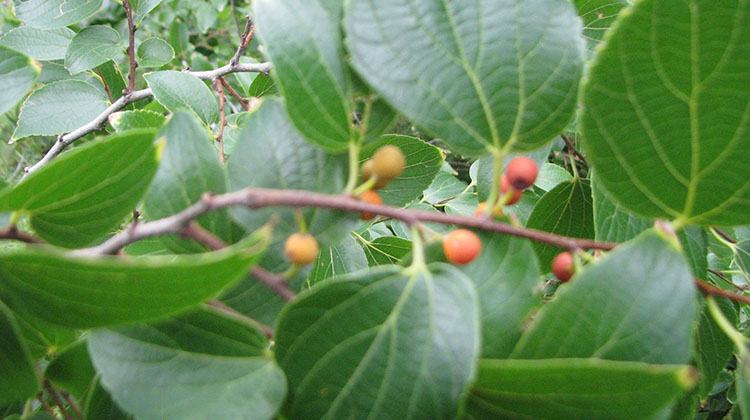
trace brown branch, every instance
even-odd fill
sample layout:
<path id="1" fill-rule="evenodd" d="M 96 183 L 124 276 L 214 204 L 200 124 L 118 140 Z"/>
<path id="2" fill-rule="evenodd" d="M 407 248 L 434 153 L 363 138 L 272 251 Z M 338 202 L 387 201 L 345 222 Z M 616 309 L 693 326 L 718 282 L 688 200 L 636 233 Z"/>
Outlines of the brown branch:
<path id="1" fill-rule="evenodd" d="M 724 297 L 729 299 L 735 301 L 747 304 L 750 304 L 750 298 L 749 296 L 737 294 L 720 288 L 713 285 L 698 278 L 694 278 L 694 282 L 696 286 L 705 296 L 712 296 L 712 295 Z"/>
<path id="2" fill-rule="evenodd" d="M 129 44 L 127 48 L 127 52 L 129 60 L 130 68 L 128 76 L 128 85 L 124 94 L 126 94 L 135 91 L 135 83 L 136 71 L 138 64 L 135 58 L 135 52 L 134 48 L 135 40 L 135 32 L 137 28 L 134 23 L 132 7 L 129 0 L 123 0 L 123 5 L 126 11 L 129 34 Z"/>
<path id="3" fill-rule="evenodd" d="M 251 275 L 263 283 L 285 300 L 289 301 L 293 299 L 295 295 L 284 278 L 278 275 L 265 270 L 255 265 L 250 271 Z M 224 249 L 227 245 L 223 241 L 212 233 L 204 229 L 192 220 L 180 232 L 181 236 L 192 239 L 214 250 Z"/>
<path id="4" fill-rule="evenodd" d="M 728 242 L 734 244 L 738 242 L 723 230 L 716 227 L 712 227 L 713 230 L 720 236 Z"/>
<path id="5" fill-rule="evenodd" d="M 248 15 L 245 18 L 246 21 L 244 30 L 240 38 L 240 44 L 235 54 L 230 61 L 230 65 L 234 66 L 238 64 L 240 59 L 245 53 L 250 42 L 253 38 L 255 29 L 252 21 Z"/>
<path id="6" fill-rule="evenodd" d="M 82 419 L 83 417 L 82 411 L 79 405 L 71 398 L 70 394 L 64 391 L 60 391 L 60 395 L 62 395 L 62 396 L 71 408 L 77 415 L 78 417 Z"/>
<path id="7" fill-rule="evenodd" d="M 66 410 L 65 405 L 63 401 L 57 393 L 55 389 L 48 380 L 44 380 L 43 387 L 51 397 L 53 401 L 58 407 L 61 412 L 66 420 L 73 420 L 71 414 Z"/>
<path id="8" fill-rule="evenodd" d="M 11 240 L 17 240 L 17 241 L 35 244 L 44 243 L 41 239 L 31 234 L 21 231 L 19 231 L 16 225 L 10 224 L 12 225 L 7 226 L 4 228 L 0 229 L 0 240 L 4 239 Z"/>
<path id="9" fill-rule="evenodd" d="M 45 411 L 49 414 L 54 418 L 56 418 L 54 412 L 49 404 L 46 400 L 42 391 L 37 394 L 37 398 Z"/>
<path id="10" fill-rule="evenodd" d="M 729 279 L 726 276 L 723 272 L 711 269 L 707 269 L 707 271 L 713 274 L 728 284 L 741 291 L 748 290 L 748 286 L 741 286 L 734 283 Z"/>
<path id="11" fill-rule="evenodd" d="M 221 82 L 221 78 L 214 80 L 214 86 L 219 96 L 219 112 L 220 116 L 219 127 L 216 141 L 217 140 L 219 144 L 219 148 L 220 160 L 222 163 L 226 163 L 226 157 L 224 151 L 224 144 L 223 139 L 224 129 L 226 125 L 225 100 L 223 85 Z"/>
<path id="12" fill-rule="evenodd" d="M 560 134 L 561 139 L 562 138 L 566 145 L 568 150 L 578 158 L 582 163 L 588 167 L 589 167 L 589 165 L 587 161 L 583 155 L 577 150 L 575 146 L 572 142 L 566 135 L 562 134 Z"/>
<path id="13" fill-rule="evenodd" d="M 107 94 L 111 104 L 112 103 L 116 100 L 113 97 L 111 90 L 105 79 L 105 78 L 100 68 L 100 66 L 97 66 L 96 69 L 100 76 L 105 89 Z"/>
<path id="14" fill-rule="evenodd" d="M 222 85 L 226 91 L 238 101 L 245 111 L 248 111 L 250 108 L 248 99 L 244 98 L 228 83 L 224 77 L 219 78 L 220 82 L 221 80 Z"/>

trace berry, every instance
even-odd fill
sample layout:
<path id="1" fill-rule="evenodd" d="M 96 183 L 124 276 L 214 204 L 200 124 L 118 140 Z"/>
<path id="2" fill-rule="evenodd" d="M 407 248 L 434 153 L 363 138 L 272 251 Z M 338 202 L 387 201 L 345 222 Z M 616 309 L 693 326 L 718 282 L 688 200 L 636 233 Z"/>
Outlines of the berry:
<path id="1" fill-rule="evenodd" d="M 373 175 L 373 163 L 372 159 L 368 159 L 361 167 L 361 173 L 363 181 L 369 180 Z M 374 189 L 380 189 L 385 187 L 389 182 L 389 180 L 381 178 L 377 178 L 375 183 L 373 186 Z"/>
<path id="2" fill-rule="evenodd" d="M 294 264 L 305 265 L 313 262 L 316 258 L 319 251 L 319 247 L 315 238 L 311 235 L 307 233 L 302 233 L 298 232 L 291 235 L 286 241 L 284 247 L 285 257 Z"/>
<path id="3" fill-rule="evenodd" d="M 481 241 L 477 235 L 470 231 L 465 229 L 458 229 L 449 233 L 443 237 L 443 247 L 444 253 L 448 261 L 452 263 L 461 265 L 469 263 L 477 257 L 481 251 L 482 245 Z"/>
<path id="4" fill-rule="evenodd" d="M 479 204 L 475 210 L 475 216 L 481 216 L 485 214 L 487 202 L 483 202 L 481 203 L 479 203 Z M 498 216 L 502 215 L 502 209 L 495 209 L 497 210 L 493 210 L 492 215 L 494 216 Z"/>
<path id="5" fill-rule="evenodd" d="M 505 205 L 510 205 L 514 204 L 519 201 L 522 196 L 522 191 L 512 187 L 506 175 L 507 174 L 502 174 L 500 181 L 500 190 L 503 195 L 507 194 L 510 190 L 512 193 L 504 204 Z"/>
<path id="6" fill-rule="evenodd" d="M 391 145 L 386 145 L 379 148 L 372 157 L 372 172 L 380 179 L 391 180 L 399 176 L 404 170 L 406 163 L 405 158 L 401 150 L 397 146 Z"/>
<path id="7" fill-rule="evenodd" d="M 560 281 L 564 283 L 570 280 L 574 273 L 574 268 L 573 257 L 570 252 L 562 252 L 555 257 L 552 262 L 552 272 Z"/>
<path id="8" fill-rule="evenodd" d="M 359 195 L 359 200 L 372 204 L 380 205 L 383 203 L 382 199 L 378 193 L 372 190 L 368 190 Z M 373 219 L 376 215 L 371 213 L 363 212 L 360 216 L 360 220 L 369 220 Z"/>
<path id="9" fill-rule="evenodd" d="M 538 165 L 531 159 L 524 156 L 520 156 L 515 158 L 507 165 L 505 173 L 511 186 L 519 190 L 523 190 L 534 184 L 538 174 Z"/>

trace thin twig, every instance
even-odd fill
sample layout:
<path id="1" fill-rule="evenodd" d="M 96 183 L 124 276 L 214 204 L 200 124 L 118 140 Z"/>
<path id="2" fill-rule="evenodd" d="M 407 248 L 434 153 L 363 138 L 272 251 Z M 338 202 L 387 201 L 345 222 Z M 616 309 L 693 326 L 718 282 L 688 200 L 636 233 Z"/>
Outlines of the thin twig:
<path id="1" fill-rule="evenodd" d="M 46 400 L 42 391 L 37 394 L 37 398 L 45 411 L 49 414 L 54 418 L 56 418 L 54 412 L 49 404 Z"/>
<path id="2" fill-rule="evenodd" d="M 12 225 L 7 226 L 4 228 L 0 229 L 0 240 L 4 239 L 11 240 L 15 240 L 28 243 L 34 244 L 43 243 L 43 241 L 37 237 L 28 233 L 18 230 L 16 225 L 10 224 Z"/>
<path id="3" fill-rule="evenodd" d="M 728 291 L 715 286 L 698 278 L 694 278 L 694 283 L 698 288 L 705 296 L 709 296 L 714 295 L 724 297 L 729 299 L 735 301 L 743 303 L 750 304 L 750 297 L 734 293 Z"/>
<path id="4" fill-rule="evenodd" d="M 564 134 L 560 134 L 561 137 L 565 143 L 569 151 L 570 152 L 576 156 L 582 163 L 588 167 L 590 166 L 584 156 L 580 153 L 570 139 Z"/>
<path id="5" fill-rule="evenodd" d="M 100 76 L 101 80 L 109 99 L 110 103 L 114 102 L 115 100 L 113 96 L 110 88 L 101 70 L 100 66 L 97 66 L 96 69 Z"/>
<path id="6" fill-rule="evenodd" d="M 25 177 L 41 168 L 47 164 L 58 155 L 69 145 L 80 138 L 90 133 L 104 128 L 107 120 L 111 114 L 120 110 L 131 103 L 151 97 L 152 93 L 151 89 L 142 89 L 122 96 L 90 122 L 67 134 L 61 135 L 40 161 L 29 167 L 25 168 Z M 233 66 L 228 64 L 213 70 L 189 72 L 188 73 L 193 75 L 202 80 L 213 80 L 231 73 L 244 72 L 253 72 L 268 73 L 271 67 L 271 63 L 266 62 L 262 63 L 239 63 Z"/>
<path id="7" fill-rule="evenodd" d="M 240 26 L 239 20 L 237 16 L 236 6 L 235 4 L 235 0 L 230 0 L 231 11 L 233 18 L 237 34 L 240 40 L 242 39 L 242 33 L 243 35 L 242 29 Z"/>
<path id="8" fill-rule="evenodd" d="M 713 274 L 725 282 L 739 290 L 744 291 L 744 290 L 748 290 L 748 286 L 741 286 L 734 283 L 729 279 L 727 278 L 725 274 L 720 271 L 715 270 L 711 269 L 707 269 L 707 271 Z"/>
<path id="9" fill-rule="evenodd" d="M 240 44 L 234 56 L 230 60 L 230 65 L 234 66 L 238 64 L 241 58 L 245 53 L 250 42 L 254 36 L 254 32 L 255 28 L 249 16 L 245 16 L 246 21 L 244 30 L 240 38 Z"/>
<path id="10" fill-rule="evenodd" d="M 249 105 L 249 101 L 245 98 L 244 98 L 229 84 L 223 76 L 217 80 L 220 80 L 225 90 L 239 102 L 245 111 L 247 111 L 250 109 Z"/>
<path id="11" fill-rule="evenodd" d="M 63 401 L 57 393 L 55 389 L 48 380 L 44 380 L 43 387 L 47 392 L 50 396 L 55 404 L 56 404 L 66 420 L 73 420 L 71 414 L 66 410 L 65 405 Z"/>
<path id="12" fill-rule="evenodd" d="M 737 241 L 727 233 L 721 229 L 716 227 L 712 227 L 713 230 L 720 236 L 728 242 L 729 242 L 733 244 L 737 243 Z"/>
<path id="13" fill-rule="evenodd" d="M 70 394 L 66 392 L 61 390 L 60 393 L 62 396 L 78 417 L 82 419 L 83 417 L 82 411 L 79 405 L 71 398 Z"/>
<path id="14" fill-rule="evenodd" d="M 220 118 L 218 132 L 216 141 L 217 140 L 219 144 L 219 150 L 220 160 L 222 163 L 226 163 L 226 157 L 224 151 L 224 143 L 223 141 L 224 129 L 226 125 L 225 102 L 225 98 L 223 85 L 221 81 L 224 79 L 220 78 L 214 81 L 214 86 L 219 96 L 219 110 Z"/>
<path id="15" fill-rule="evenodd" d="M 136 25 L 134 24 L 132 7 L 129 0 L 123 0 L 123 5 L 126 11 L 129 34 L 129 44 L 127 48 L 127 52 L 129 61 L 130 69 L 128 76 L 128 85 L 124 94 L 126 94 L 135 91 L 135 84 L 136 70 L 138 66 L 135 56 L 134 43 L 135 45 L 135 33 L 137 29 Z"/>
<path id="16" fill-rule="evenodd" d="M 328 208 L 356 212 L 364 212 L 388 217 L 411 224 L 422 222 L 434 222 L 444 224 L 455 225 L 495 232 L 521 237 L 567 249 L 590 249 L 611 250 L 618 244 L 562 236 L 542 231 L 515 226 L 499 222 L 489 218 L 404 209 L 392 206 L 371 204 L 343 194 L 327 194 L 298 190 L 279 190 L 256 188 L 247 188 L 234 192 L 217 195 L 205 194 L 201 200 L 173 216 L 139 224 L 114 236 L 96 247 L 72 251 L 77 254 L 88 255 L 110 254 L 135 241 L 154 236 L 179 232 L 191 221 L 208 212 L 232 206 L 244 206 L 252 208 L 258 208 L 274 206 Z"/>

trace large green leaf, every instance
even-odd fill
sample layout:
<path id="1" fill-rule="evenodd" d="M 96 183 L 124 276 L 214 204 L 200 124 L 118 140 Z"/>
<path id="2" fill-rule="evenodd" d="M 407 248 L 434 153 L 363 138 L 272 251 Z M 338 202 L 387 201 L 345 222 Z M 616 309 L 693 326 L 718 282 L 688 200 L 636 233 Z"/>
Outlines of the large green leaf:
<path id="1" fill-rule="evenodd" d="M 669 365 L 652 365 L 635 362 L 609 361 L 594 359 L 553 359 L 549 360 L 481 360 L 478 378 L 468 399 L 466 419 L 545 420 L 652 420 L 654 415 L 695 384 L 695 376 L 689 366 Z"/>
<path id="2" fill-rule="evenodd" d="M 288 378 L 290 390 L 285 410 L 288 418 L 313 419 L 367 418 L 388 419 L 454 419 L 466 389 L 473 375 L 475 358 L 479 351 L 479 326 L 476 296 L 470 280 L 454 267 L 438 263 L 426 269 L 406 272 L 400 267 L 388 266 L 356 273 L 326 281 L 303 293 L 283 310 L 276 331 L 276 345 L 277 357 Z"/>
<path id="3" fill-rule="evenodd" d="M 55 60 L 64 58 L 69 44 L 76 33 L 65 27 L 54 29 L 40 29 L 29 26 L 23 26 L 8 31 L 0 40 L 0 44 L 25 54 L 37 60 Z"/>
<path id="4" fill-rule="evenodd" d="M 592 183 L 593 213 L 595 237 L 599 241 L 620 242 L 624 242 L 633 238 L 643 231 L 653 226 L 653 219 L 648 219 L 634 214 L 628 211 L 613 201 L 601 186 L 595 173 Z"/>
<path id="5" fill-rule="evenodd" d="M 57 28 L 71 25 L 89 17 L 96 13 L 102 5 L 102 0 L 14 0 L 15 13 L 18 18 L 31 26 L 44 29 L 53 28 Z"/>
<path id="6" fill-rule="evenodd" d="M 526 223 L 526 227 L 546 231 L 565 236 L 590 239 L 594 239 L 594 232 L 593 211 L 590 185 L 588 180 L 575 179 L 567 182 L 562 182 L 542 196 L 533 209 Z M 552 245 L 541 243 L 535 243 L 534 247 L 539 257 L 540 266 L 544 272 L 548 272 L 551 263 L 556 254 L 563 251 Z"/>
<path id="7" fill-rule="evenodd" d="M 114 257 L 72 257 L 59 251 L 33 248 L 17 250 L 0 256 L 0 292 L 14 310 L 31 314 L 49 323 L 77 328 L 90 328 L 156 319 L 185 311 L 214 296 L 243 275 L 258 258 L 267 243 L 264 235 L 259 232 L 245 241 L 223 250 L 201 255 L 143 257 L 135 259 L 125 259 Z"/>
<path id="8" fill-rule="evenodd" d="M 218 156 L 206 129 L 202 125 L 192 114 L 182 111 L 175 114 L 161 132 L 166 138 L 167 143 L 160 166 L 145 196 L 144 203 L 147 216 L 152 220 L 168 217 L 181 211 L 200 200 L 202 195 L 207 192 L 220 193 L 226 192 L 226 177 Z M 226 209 L 206 214 L 198 219 L 198 224 L 228 242 L 232 239 L 230 218 Z M 199 252 L 206 249 L 194 242 L 173 237 L 162 238 L 171 250 L 178 252 Z"/>
<path id="9" fill-rule="evenodd" d="M 532 309 L 541 303 L 540 282 L 540 271 L 534 250 L 528 241 L 501 234 L 482 234 L 482 251 L 476 259 L 461 269 L 475 284 L 479 299 L 482 328 L 482 358 L 507 358 L 521 336 L 524 320 Z"/>
<path id="10" fill-rule="evenodd" d="M 120 33 L 108 26 L 99 25 L 95 25 L 86 28 L 79 32 L 71 41 L 66 53 L 65 60 L 65 64 L 72 75 L 97 66 L 117 57 L 123 50 L 119 44 L 120 40 Z"/>
<path id="11" fill-rule="evenodd" d="M 565 128 L 574 113 L 579 79 L 581 75 L 584 50 L 580 21 L 572 4 L 564 0 L 534 0 L 519 2 L 512 0 L 462 1 L 354 0 L 347 4 L 345 23 L 347 42 L 354 67 L 363 78 L 395 108 L 416 124 L 445 140 L 452 149 L 466 155 L 481 155 L 502 147 L 528 150 L 541 146 Z"/>
<path id="12" fill-rule="evenodd" d="M 76 398 L 80 400 L 86 393 L 89 389 L 96 375 L 96 372 L 92 364 L 89 353 L 87 349 L 86 341 L 81 340 L 75 343 L 59 355 L 47 365 L 44 375 L 55 386 L 70 393 Z"/>
<path id="13" fill-rule="evenodd" d="M 170 62 L 174 57 L 174 50 L 167 42 L 159 38 L 149 38 L 140 43 L 137 49 L 138 62 L 140 66 L 149 67 L 160 67 Z"/>
<path id="14" fill-rule="evenodd" d="M 625 7 L 629 5 L 629 0 L 575 0 L 574 3 L 578 13 L 581 17 L 583 21 L 583 35 L 586 40 L 587 48 L 589 55 L 593 54 L 595 48 L 602 40 L 606 32 L 614 22 L 619 12 Z"/>
<path id="15" fill-rule="evenodd" d="M 258 27 L 258 34 L 264 45 L 264 50 L 274 64 L 272 72 L 285 99 L 285 106 L 292 122 L 308 140 L 333 151 L 345 150 L 353 136 L 350 122 L 353 106 L 351 102 L 348 70 L 343 58 L 344 53 L 340 24 L 343 2 L 324 0 L 260 0 L 253 3 L 253 8 Z"/>
<path id="16" fill-rule="evenodd" d="M 589 266 L 558 291 L 555 301 L 544 306 L 513 352 L 512 357 L 519 359 L 578 358 L 595 357 L 604 359 L 666 364 L 684 364 L 690 359 L 691 337 L 696 315 L 695 289 L 690 271 L 674 239 L 668 239 L 653 229 L 643 233 L 633 240 L 620 246 L 600 261 Z"/>
<path id="17" fill-rule="evenodd" d="M 208 309 L 203 309 L 181 317 L 152 325 L 141 325 L 114 330 L 97 330 L 89 337 L 89 350 L 102 382 L 119 406 L 143 419 L 190 420 L 213 418 L 251 420 L 267 420 L 277 411 L 285 396 L 286 385 L 283 373 L 267 350 L 269 342 L 256 326 L 232 319 Z"/>
<path id="18" fill-rule="evenodd" d="M 744 358 L 738 361 L 735 386 L 737 397 L 737 404 L 741 411 L 743 420 L 750 418 L 750 363 Z"/>
<path id="19" fill-rule="evenodd" d="M 21 100 L 32 87 L 40 70 L 39 65 L 35 66 L 29 58 L 24 55 L 2 46 L 0 46 L 0 85 L 4 86 L 0 92 L 0 115 L 12 108 Z"/>
<path id="20" fill-rule="evenodd" d="M 18 123 L 13 134 L 13 138 L 17 139 L 33 135 L 55 135 L 71 131 L 86 124 L 106 109 L 109 104 L 109 98 L 105 92 L 84 81 L 78 80 L 63 80 L 46 85 L 34 91 L 23 104 Z"/>
<path id="21" fill-rule="evenodd" d="M 744 51 L 750 49 L 750 4 L 738 1 L 720 2 L 709 0 L 642 0 L 622 13 L 605 44 L 594 60 L 583 93 L 584 104 L 581 123 L 587 155 L 603 185 L 617 202 L 634 212 L 648 217 L 675 218 L 688 224 L 750 224 L 750 168 L 742 158 L 750 147 L 750 120 L 747 115 L 750 98 L 750 61 Z"/>
<path id="22" fill-rule="evenodd" d="M 402 174 L 393 180 L 385 187 L 378 191 L 385 204 L 400 206 L 407 204 L 420 197 L 425 190 L 429 187 L 443 164 L 443 154 L 440 150 L 418 138 L 400 135 L 385 135 L 368 144 L 359 157 L 363 160 L 369 159 L 377 149 L 387 144 L 395 145 L 402 151 L 406 159 L 406 165 Z"/>
<path id="23" fill-rule="evenodd" d="M 719 375 L 725 369 L 734 349 L 733 344 L 713 318 L 705 306 L 700 313 L 699 323 L 696 332 L 696 363 L 700 373 L 700 381 L 698 389 L 701 397 L 708 397 Z M 735 326 L 739 320 L 739 315 L 734 303 L 726 299 L 716 301 L 724 314 Z"/>
<path id="24" fill-rule="evenodd" d="M 133 9 L 134 18 L 134 22 L 137 26 L 145 16 L 147 14 L 161 3 L 161 0 L 130 0 L 130 3 Z"/>
<path id="25" fill-rule="evenodd" d="M 394 236 L 382 236 L 370 241 L 360 237 L 369 266 L 389 264 L 397 264 L 401 261 L 403 257 L 410 253 L 412 249 L 412 242 L 406 239 Z"/>
<path id="26" fill-rule="evenodd" d="M 148 110 L 138 109 L 139 110 L 117 112 L 111 115 L 108 119 L 109 122 L 116 131 L 120 132 L 133 129 L 152 128 L 158 128 L 162 126 L 166 118 L 163 114 Z"/>
<path id="27" fill-rule="evenodd" d="M 363 269 L 368 267 L 368 261 L 363 250 L 351 236 L 347 236 L 341 243 L 323 248 L 313 265 L 307 280 L 307 285 L 312 285 L 328 278 Z"/>
<path id="28" fill-rule="evenodd" d="M 86 395 L 86 399 L 83 403 L 83 420 L 132 420 L 133 418 L 122 411 L 112 399 L 110 394 L 102 387 L 100 377 L 97 375 L 90 385 L 90 390 Z"/>
<path id="29" fill-rule="evenodd" d="M 33 395 L 41 389 L 41 381 L 27 349 L 22 340 L 22 336 L 11 311 L 0 301 L 0 406 L 22 400 Z"/>
<path id="30" fill-rule="evenodd" d="M 209 88 L 198 78 L 190 74 L 177 71 L 161 71 L 148 74 L 144 76 L 157 101 L 170 111 L 187 110 L 194 112 L 204 123 L 209 124 L 218 122 L 218 106 L 215 98 Z"/>
<path id="31" fill-rule="evenodd" d="M 155 133 L 151 130 L 137 130 L 113 136 L 106 139 L 91 142 L 55 159 L 52 163 L 32 174 L 15 187 L 0 195 L 0 210 L 23 210 L 32 215 L 31 223 L 37 233 L 49 242 L 65 247 L 78 247 L 88 245 L 116 228 L 126 215 L 131 212 L 143 196 L 158 166 L 159 156 L 153 140 Z"/>

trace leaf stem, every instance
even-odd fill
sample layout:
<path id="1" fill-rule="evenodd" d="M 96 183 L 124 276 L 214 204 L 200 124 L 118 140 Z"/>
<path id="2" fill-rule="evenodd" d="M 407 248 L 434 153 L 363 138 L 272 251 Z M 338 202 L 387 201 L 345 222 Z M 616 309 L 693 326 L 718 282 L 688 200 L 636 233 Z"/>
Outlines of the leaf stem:
<path id="1" fill-rule="evenodd" d="M 407 270 L 412 273 L 423 270 L 426 270 L 426 264 L 425 260 L 423 240 L 420 230 L 415 223 L 410 226 L 412 245 L 412 256 L 413 254 L 412 262 Z"/>
<path id="2" fill-rule="evenodd" d="M 344 190 L 345 193 L 353 193 L 359 176 L 359 155 L 361 147 L 358 136 L 357 136 L 349 142 L 348 150 L 349 162 L 348 161 L 349 169 L 348 180 Z"/>
<path id="3" fill-rule="evenodd" d="M 734 343 L 738 350 L 740 358 L 745 359 L 748 353 L 747 344 L 748 341 L 746 337 L 739 332 L 726 317 L 719 307 L 715 300 L 712 296 L 707 296 L 706 299 L 707 306 L 711 315 L 722 330 Z"/>
<path id="4" fill-rule="evenodd" d="M 497 207 L 502 207 L 503 201 L 507 201 L 507 197 L 500 197 L 500 179 L 502 175 L 503 163 L 505 155 L 502 149 L 493 149 L 493 180 L 491 189 L 489 193 L 485 210 L 485 214 L 490 215 L 495 211 Z"/>

